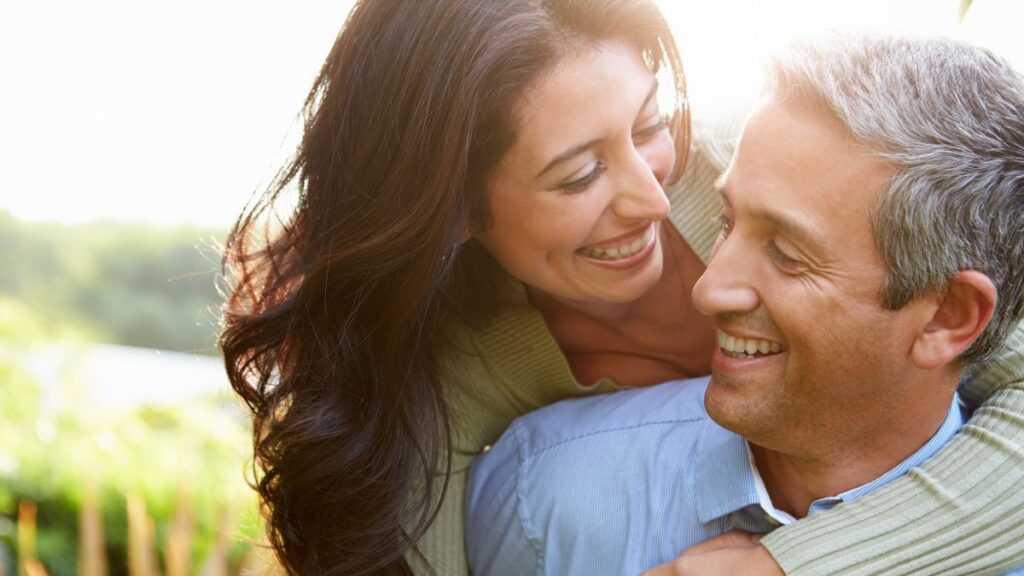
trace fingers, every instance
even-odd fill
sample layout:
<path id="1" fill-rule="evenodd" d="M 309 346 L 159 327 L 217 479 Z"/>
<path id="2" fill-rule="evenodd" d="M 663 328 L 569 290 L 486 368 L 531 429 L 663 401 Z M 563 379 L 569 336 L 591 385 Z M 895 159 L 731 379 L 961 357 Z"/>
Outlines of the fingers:
<path id="1" fill-rule="evenodd" d="M 785 576 L 778 564 L 765 548 L 754 542 L 760 537 L 737 531 L 715 539 L 717 548 L 701 553 L 689 553 L 694 549 L 668 563 L 663 564 L 643 573 L 643 576 Z M 724 545 L 723 542 L 733 542 L 739 545 Z"/>
<path id="2" fill-rule="evenodd" d="M 674 576 L 676 574 L 673 563 L 666 563 L 644 572 L 641 576 Z"/>
<path id="3" fill-rule="evenodd" d="M 687 549 L 682 556 L 688 556 L 710 552 L 726 548 L 746 548 L 758 545 L 760 539 L 760 535 L 755 535 L 742 531 L 734 530 L 710 539 Z"/>

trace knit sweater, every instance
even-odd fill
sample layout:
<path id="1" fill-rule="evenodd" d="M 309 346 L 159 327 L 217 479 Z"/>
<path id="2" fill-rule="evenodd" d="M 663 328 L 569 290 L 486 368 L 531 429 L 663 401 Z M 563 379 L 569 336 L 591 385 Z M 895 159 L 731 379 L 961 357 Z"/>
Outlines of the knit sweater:
<path id="1" fill-rule="evenodd" d="M 980 406 L 965 427 L 931 461 L 870 495 L 776 530 L 761 541 L 788 575 L 952 573 L 994 573 L 1024 561 L 1024 461 L 1024 324 L 1020 325 L 997 360 L 979 369 L 961 387 L 961 396 Z M 469 575 L 464 547 L 464 497 L 468 471 L 473 459 L 495 441 L 515 417 L 563 399 L 615 391 L 619 388 L 607 378 L 587 387 L 579 385 L 540 313 L 529 305 L 523 284 L 508 278 L 505 305 L 482 324 L 450 326 L 450 343 L 442 357 L 442 377 L 450 404 L 453 433 L 453 471 L 439 514 L 417 547 L 438 575 L 462 576 Z M 694 127 L 694 145 L 683 180 L 669 191 L 672 206 L 669 219 L 697 254 L 707 263 L 718 230 L 714 220 L 720 204 L 712 185 L 728 164 L 741 124 L 735 122 L 710 128 Z M 432 572 L 410 554 L 415 571 L 424 575 Z"/>

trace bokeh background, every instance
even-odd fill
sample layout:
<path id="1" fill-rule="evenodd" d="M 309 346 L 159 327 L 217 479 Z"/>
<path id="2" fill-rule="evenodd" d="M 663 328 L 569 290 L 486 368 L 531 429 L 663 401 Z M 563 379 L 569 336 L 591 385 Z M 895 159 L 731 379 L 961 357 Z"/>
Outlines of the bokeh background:
<path id="1" fill-rule="evenodd" d="M 262 190 L 294 148 L 299 135 L 298 110 L 351 4 L 350 0 L 282 2 L 228 0 L 164 3 L 109 0 L 45 1 L 0 4 L 0 352 L 0 574 L 259 574 L 274 571 L 262 541 L 257 503 L 245 480 L 251 476 L 249 425 L 245 409 L 231 394 L 215 346 L 218 323 L 219 249 L 232 222 L 253 193 Z M 776 0 L 662 0 L 682 49 L 695 118 L 742 113 L 758 96 L 761 59 L 774 45 L 831 27 L 949 35 L 986 45 L 1024 69 L 1024 43 L 1014 28 L 1024 21 L 1024 4 L 1013 0 Z"/>

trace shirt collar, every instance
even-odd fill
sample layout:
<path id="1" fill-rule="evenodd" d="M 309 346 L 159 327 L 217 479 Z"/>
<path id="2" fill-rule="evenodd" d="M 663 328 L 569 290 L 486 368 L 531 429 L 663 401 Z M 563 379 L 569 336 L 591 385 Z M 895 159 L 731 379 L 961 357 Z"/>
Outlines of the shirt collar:
<path id="1" fill-rule="evenodd" d="M 754 483 L 754 478 L 747 455 L 746 441 L 740 436 L 719 426 L 705 413 L 705 425 L 695 464 L 697 478 L 698 514 L 701 522 L 706 523 L 734 512 L 748 506 L 758 504 L 758 499 Z"/>
<path id="2" fill-rule="evenodd" d="M 699 520 L 705 523 L 738 511 L 748 506 L 759 504 L 769 515 L 774 509 L 753 462 L 746 439 L 719 426 L 705 414 L 704 438 L 700 445 L 697 459 Z M 922 464 L 940 450 L 964 424 L 964 415 L 958 394 L 954 394 L 947 416 L 938 430 L 921 448 L 886 473 L 863 485 L 844 492 L 838 495 L 817 500 L 810 505 L 809 514 L 829 509 L 839 503 L 854 499 L 874 490 Z M 783 512 L 775 519 L 784 524 L 791 522 L 793 518 Z M 763 490 L 758 490 L 758 482 Z"/>
<path id="3" fill-rule="evenodd" d="M 954 393 L 950 408 L 945 419 L 940 427 L 932 437 L 919 449 L 899 464 L 877 478 L 861 486 L 851 489 L 832 497 L 819 499 L 811 504 L 808 514 L 829 509 L 839 503 L 849 501 L 868 493 L 906 473 L 911 469 L 919 466 L 936 454 L 957 432 L 964 424 L 964 412 L 958 394 Z"/>

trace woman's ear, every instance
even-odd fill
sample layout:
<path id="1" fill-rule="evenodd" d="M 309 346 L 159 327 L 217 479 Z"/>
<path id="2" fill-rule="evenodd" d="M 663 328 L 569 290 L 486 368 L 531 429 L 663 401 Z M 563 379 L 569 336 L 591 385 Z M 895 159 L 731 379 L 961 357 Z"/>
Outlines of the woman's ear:
<path id="1" fill-rule="evenodd" d="M 911 355 L 915 365 L 922 369 L 933 369 L 950 363 L 970 347 L 979 336 L 992 318 L 997 300 L 997 290 L 989 277 L 977 271 L 969 270 L 959 272 L 949 283 L 946 291 L 941 297 L 932 317 L 914 342 Z"/>

